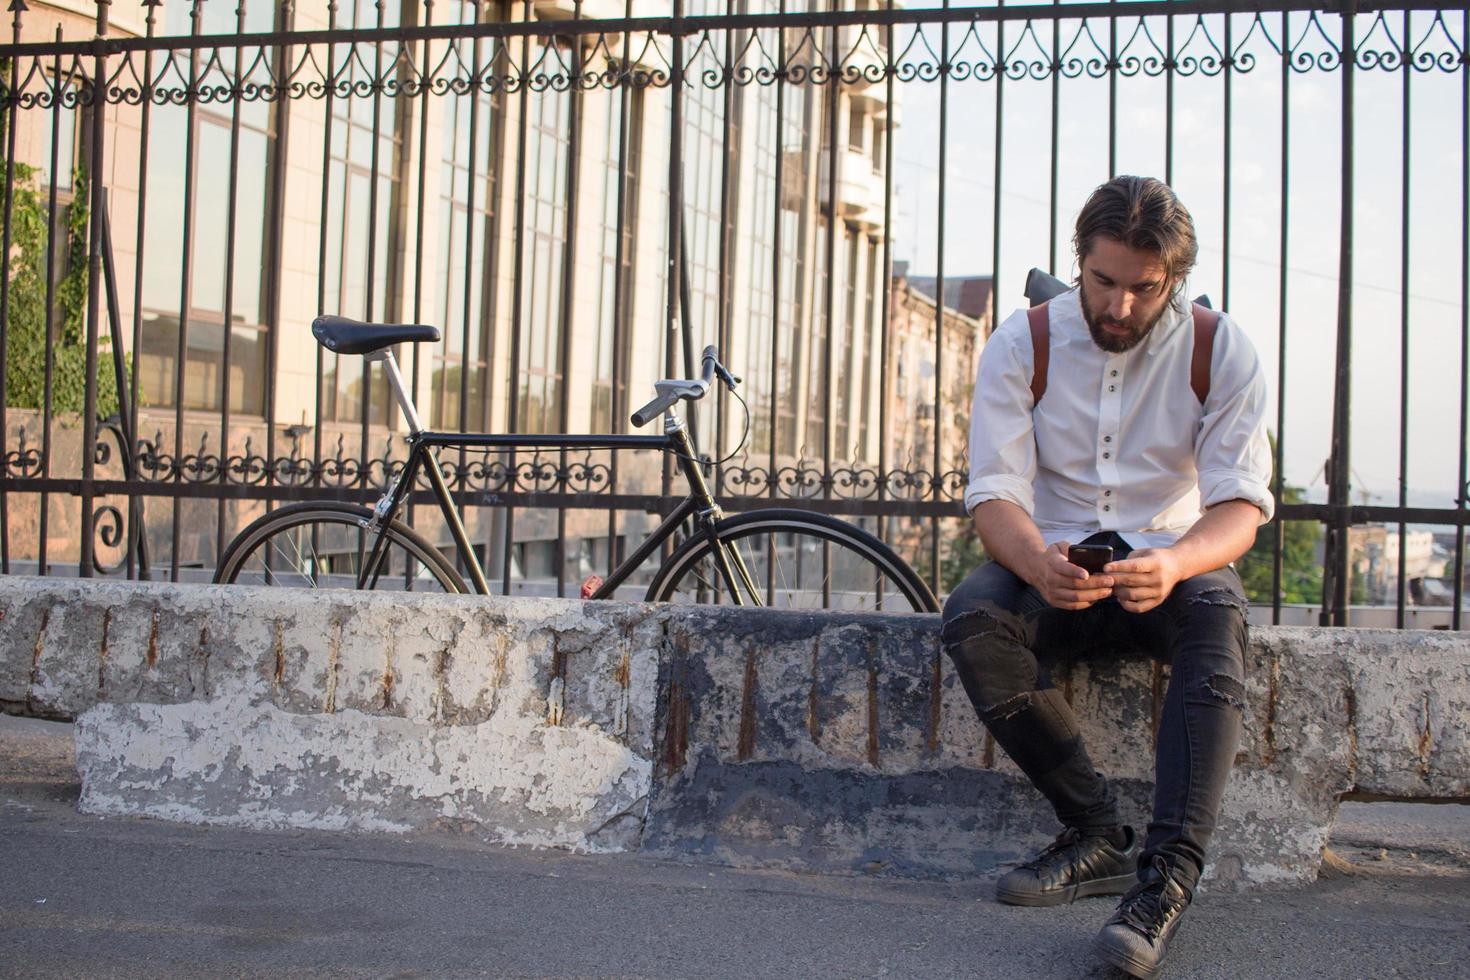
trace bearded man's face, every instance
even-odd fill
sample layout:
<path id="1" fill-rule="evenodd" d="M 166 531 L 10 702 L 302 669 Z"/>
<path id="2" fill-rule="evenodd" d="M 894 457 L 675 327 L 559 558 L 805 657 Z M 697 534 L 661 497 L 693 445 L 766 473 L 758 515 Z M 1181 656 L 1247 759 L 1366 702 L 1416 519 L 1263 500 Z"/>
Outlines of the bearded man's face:
<path id="1" fill-rule="evenodd" d="M 1097 237 L 1087 256 L 1081 260 L 1080 297 L 1083 314 L 1093 340 L 1100 349 L 1112 353 L 1120 353 L 1132 349 L 1144 340 L 1167 309 L 1172 285 L 1158 253 L 1144 249 L 1136 249 L 1110 238 Z"/>

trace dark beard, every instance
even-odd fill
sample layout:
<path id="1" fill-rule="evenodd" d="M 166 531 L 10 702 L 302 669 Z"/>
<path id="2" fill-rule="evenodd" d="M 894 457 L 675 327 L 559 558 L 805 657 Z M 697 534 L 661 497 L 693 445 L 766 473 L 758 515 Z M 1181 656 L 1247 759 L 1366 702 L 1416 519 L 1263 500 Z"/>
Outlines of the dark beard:
<path id="1" fill-rule="evenodd" d="M 1091 312 L 1084 286 L 1079 286 L 1079 304 L 1093 341 L 1102 350 L 1109 353 L 1124 353 L 1134 348 L 1144 340 L 1173 303 L 1165 303 L 1154 317 L 1140 329 L 1135 330 L 1124 336 L 1118 336 L 1107 332 Z"/>

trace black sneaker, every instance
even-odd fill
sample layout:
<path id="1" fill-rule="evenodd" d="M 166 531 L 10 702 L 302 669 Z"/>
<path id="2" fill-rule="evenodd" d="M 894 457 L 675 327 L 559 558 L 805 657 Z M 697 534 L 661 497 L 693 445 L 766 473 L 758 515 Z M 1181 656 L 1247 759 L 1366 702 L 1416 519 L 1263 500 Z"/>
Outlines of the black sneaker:
<path id="1" fill-rule="evenodd" d="M 1152 866 L 1141 870 L 1139 883 L 1124 896 L 1115 913 L 1102 928 L 1094 943 L 1094 952 L 1106 963 L 1142 980 L 1150 980 L 1158 974 L 1183 914 L 1192 901 L 1193 888 L 1160 857 L 1154 857 Z"/>
<path id="2" fill-rule="evenodd" d="M 1072 902 L 1081 897 L 1124 893 L 1135 881 L 1137 837 L 1132 828 L 1124 827 L 1126 845 L 1120 849 L 1105 838 L 1084 835 L 1076 828 L 1068 828 L 1034 858 L 1003 875 L 997 883 L 996 896 L 999 901 L 1009 904 L 1037 907 L 1053 906 Z"/>

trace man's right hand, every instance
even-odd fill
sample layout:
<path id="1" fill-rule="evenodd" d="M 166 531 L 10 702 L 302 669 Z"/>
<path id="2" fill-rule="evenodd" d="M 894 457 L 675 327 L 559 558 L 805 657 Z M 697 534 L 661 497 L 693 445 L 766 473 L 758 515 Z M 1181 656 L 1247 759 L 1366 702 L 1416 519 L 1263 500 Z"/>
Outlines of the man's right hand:
<path id="1" fill-rule="evenodd" d="M 1101 573 L 1091 575 L 1085 570 L 1067 560 L 1069 543 L 1061 540 L 1037 555 L 1033 567 L 1032 583 L 1051 607 L 1066 610 L 1082 610 L 1112 594 L 1113 577 Z"/>

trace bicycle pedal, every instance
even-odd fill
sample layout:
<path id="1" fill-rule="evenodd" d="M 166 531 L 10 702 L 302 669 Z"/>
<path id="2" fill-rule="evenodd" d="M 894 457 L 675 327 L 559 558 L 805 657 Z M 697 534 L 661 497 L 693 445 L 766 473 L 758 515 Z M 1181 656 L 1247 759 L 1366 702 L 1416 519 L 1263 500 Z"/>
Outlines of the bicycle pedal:
<path id="1" fill-rule="evenodd" d="M 582 599 L 590 599 L 605 582 L 602 576 L 593 574 L 587 577 L 582 584 L 580 592 Z"/>

